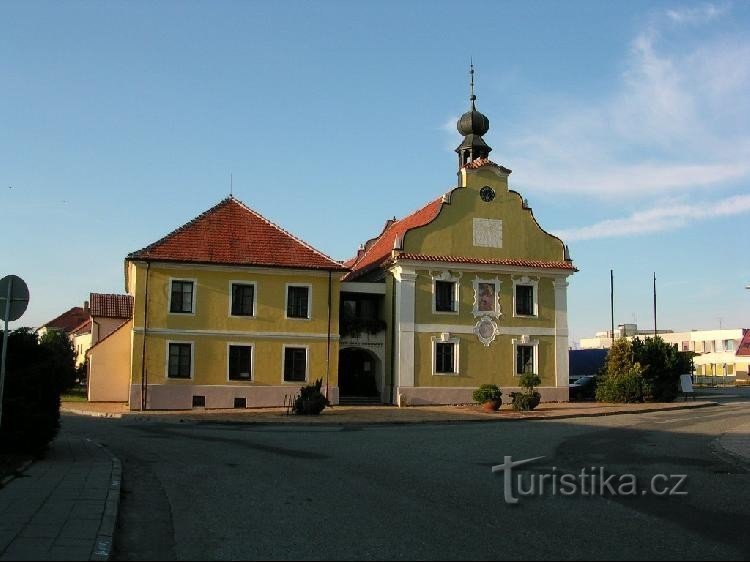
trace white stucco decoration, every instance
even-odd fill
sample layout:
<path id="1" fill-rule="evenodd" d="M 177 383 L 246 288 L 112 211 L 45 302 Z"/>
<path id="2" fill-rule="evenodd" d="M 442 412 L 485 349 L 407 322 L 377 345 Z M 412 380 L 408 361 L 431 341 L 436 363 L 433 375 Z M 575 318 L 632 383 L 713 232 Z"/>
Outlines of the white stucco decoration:
<path id="1" fill-rule="evenodd" d="M 473 218 L 473 245 L 479 247 L 483 247 L 502 248 L 502 220 L 491 219 Z"/>
<path id="2" fill-rule="evenodd" d="M 483 316 L 476 324 L 474 328 L 474 332 L 477 336 L 480 342 L 485 346 L 489 346 L 495 339 L 498 333 L 498 327 L 495 321 L 488 316 Z"/>

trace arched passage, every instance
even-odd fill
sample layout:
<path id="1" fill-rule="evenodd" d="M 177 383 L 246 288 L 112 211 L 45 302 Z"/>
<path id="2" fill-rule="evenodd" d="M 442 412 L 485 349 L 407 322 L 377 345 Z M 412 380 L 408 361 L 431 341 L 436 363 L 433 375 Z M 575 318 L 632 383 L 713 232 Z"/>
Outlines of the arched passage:
<path id="1" fill-rule="evenodd" d="M 339 373 L 338 378 L 340 396 L 373 397 L 379 396 L 378 383 L 379 361 L 376 355 L 367 350 L 359 348 L 346 348 L 339 351 Z"/>

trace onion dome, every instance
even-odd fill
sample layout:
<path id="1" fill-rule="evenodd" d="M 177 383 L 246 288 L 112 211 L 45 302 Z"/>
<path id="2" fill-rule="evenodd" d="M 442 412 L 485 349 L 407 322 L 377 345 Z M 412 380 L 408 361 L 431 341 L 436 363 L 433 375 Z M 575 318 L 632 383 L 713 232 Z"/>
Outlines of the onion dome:
<path id="1" fill-rule="evenodd" d="M 472 63 L 470 72 L 471 78 L 471 92 L 470 99 L 471 105 L 470 110 L 462 115 L 457 122 L 457 129 L 460 134 L 464 136 L 464 141 L 455 149 L 459 156 L 459 169 L 475 160 L 481 158 L 488 158 L 489 152 L 493 149 L 487 145 L 482 137 L 489 129 L 489 119 L 483 114 L 476 109 L 473 77 L 474 73 L 474 68 Z"/>

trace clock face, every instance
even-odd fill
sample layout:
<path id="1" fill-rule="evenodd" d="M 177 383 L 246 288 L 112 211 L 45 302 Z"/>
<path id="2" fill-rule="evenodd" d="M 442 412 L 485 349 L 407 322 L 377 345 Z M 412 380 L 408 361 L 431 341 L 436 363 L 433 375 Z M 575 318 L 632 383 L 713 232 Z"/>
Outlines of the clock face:
<path id="1" fill-rule="evenodd" d="M 489 186 L 483 186 L 480 191 L 480 196 L 483 201 L 488 202 L 492 201 L 495 197 L 495 193 L 494 189 Z"/>

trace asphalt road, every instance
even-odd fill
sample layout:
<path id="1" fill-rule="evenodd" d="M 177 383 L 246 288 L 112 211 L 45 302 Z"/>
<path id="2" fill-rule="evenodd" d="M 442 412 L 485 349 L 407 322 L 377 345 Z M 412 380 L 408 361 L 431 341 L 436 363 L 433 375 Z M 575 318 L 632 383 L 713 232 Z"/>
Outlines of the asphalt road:
<path id="1" fill-rule="evenodd" d="M 114 554 L 117 560 L 252 559 L 750 559 L 750 480 L 746 465 L 717 448 L 717 436 L 737 426 L 750 423 L 750 397 L 724 398 L 720 407 L 658 413 L 565 420 L 347 427 L 306 427 L 208 424 L 64 417 L 64 430 L 84 434 L 104 443 L 124 462 L 123 492 Z M 572 495 L 561 494 L 561 475 L 600 475 L 599 467 L 614 478 L 615 495 L 582 494 L 580 479 Z M 510 493 L 519 503 L 506 504 L 505 473 L 491 471 L 509 455 L 513 461 L 545 457 L 514 469 Z M 547 473 L 544 493 L 521 497 L 516 484 L 519 473 L 526 489 Z M 659 493 L 679 483 L 678 495 L 654 495 L 649 484 L 656 475 Z M 638 491 L 617 486 L 629 482 L 631 473 L 637 479 Z M 550 486 L 556 476 L 559 484 L 554 493 Z M 588 491 L 599 486 L 584 480 Z"/>

